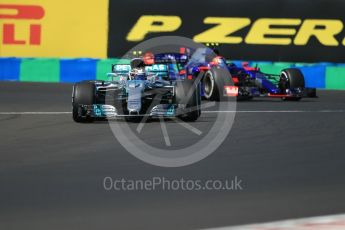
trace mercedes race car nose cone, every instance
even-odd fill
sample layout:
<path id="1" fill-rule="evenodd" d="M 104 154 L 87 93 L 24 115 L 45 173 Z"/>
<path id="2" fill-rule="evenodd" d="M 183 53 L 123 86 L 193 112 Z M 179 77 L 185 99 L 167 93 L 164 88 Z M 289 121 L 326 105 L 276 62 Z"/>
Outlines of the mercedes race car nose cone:
<path id="1" fill-rule="evenodd" d="M 129 81 L 128 82 L 127 92 L 128 94 L 128 101 L 127 108 L 130 113 L 140 113 L 141 107 L 141 101 L 144 84 L 143 81 L 133 80 Z"/>

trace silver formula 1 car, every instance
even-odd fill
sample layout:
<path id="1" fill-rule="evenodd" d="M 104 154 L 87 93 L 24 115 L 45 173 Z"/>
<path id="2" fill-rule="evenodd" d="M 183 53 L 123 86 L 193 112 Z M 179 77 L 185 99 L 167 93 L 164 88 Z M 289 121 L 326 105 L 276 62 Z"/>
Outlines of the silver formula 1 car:
<path id="1" fill-rule="evenodd" d="M 74 84 L 72 96 L 73 118 L 74 122 L 89 122 L 98 119 L 106 119 L 119 117 L 123 117 L 129 121 L 140 121 L 144 116 L 153 117 L 176 117 L 186 121 L 194 121 L 198 119 L 201 113 L 200 104 L 201 100 L 200 91 L 200 84 L 195 78 L 191 78 L 184 74 L 180 74 L 179 67 L 183 66 L 183 62 L 187 61 L 187 56 L 180 54 L 149 54 L 144 57 L 131 59 L 130 65 L 112 65 L 112 72 L 108 74 L 109 81 L 84 81 Z"/>

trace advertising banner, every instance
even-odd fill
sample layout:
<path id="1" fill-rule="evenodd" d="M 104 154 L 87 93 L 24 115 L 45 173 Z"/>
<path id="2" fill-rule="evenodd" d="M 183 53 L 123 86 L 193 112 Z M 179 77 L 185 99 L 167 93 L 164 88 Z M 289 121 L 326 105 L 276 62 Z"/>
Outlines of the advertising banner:
<path id="1" fill-rule="evenodd" d="M 128 49 L 145 40 L 153 37 L 174 35 L 187 37 L 201 43 L 217 43 L 221 44 L 220 50 L 222 55 L 230 59 L 272 61 L 311 62 L 345 62 L 345 42 L 344 17 L 345 1 L 339 0 L 225 0 L 202 1 L 198 0 L 177 0 L 171 1 L 153 0 L 149 1 L 135 0 L 118 1 L 110 0 L 109 13 L 109 36 L 108 57 L 114 57 L 124 54 Z"/>
<path id="2" fill-rule="evenodd" d="M 0 5 L 0 57 L 81 57 L 104 58 L 107 56 L 108 24 L 108 0 L 74 0 L 70 1 L 66 0 L 1 0 Z"/>

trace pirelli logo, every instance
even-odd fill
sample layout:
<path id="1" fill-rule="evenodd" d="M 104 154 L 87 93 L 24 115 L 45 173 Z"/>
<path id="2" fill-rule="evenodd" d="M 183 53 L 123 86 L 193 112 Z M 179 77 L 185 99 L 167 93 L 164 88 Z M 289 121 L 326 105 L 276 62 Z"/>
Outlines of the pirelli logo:
<path id="1" fill-rule="evenodd" d="M 341 20 L 333 19 L 307 19 L 303 20 L 298 18 L 260 18 L 254 21 L 249 18 L 235 17 L 205 17 L 202 23 L 214 26 L 198 34 L 194 35 L 193 39 L 197 42 L 204 43 L 214 42 L 228 44 L 240 44 L 242 43 L 256 45 L 279 45 L 286 46 L 288 45 L 303 46 L 307 45 L 312 37 L 316 38 L 318 42 L 324 46 L 345 46 L 345 38 L 338 39 L 338 35 L 343 31 L 344 25 Z M 130 30 L 126 38 L 129 42 L 138 42 L 144 40 L 147 35 L 153 33 L 170 33 L 178 30 L 182 24 L 182 19 L 178 16 L 148 15 L 141 16 Z M 245 36 L 238 36 L 237 33 L 245 30 L 248 31 Z"/>
<path id="2" fill-rule="evenodd" d="M 3 29 L 2 30 L 2 44 L 7 45 L 23 45 L 27 44 L 32 45 L 41 45 L 41 35 L 42 27 L 39 21 L 44 18 L 45 12 L 43 7 L 34 5 L 20 5 L 0 4 L 0 19 L 4 22 L 2 25 Z M 6 20 L 10 19 L 15 20 L 24 20 L 28 21 L 27 25 L 29 29 L 26 39 L 20 39 L 16 38 L 16 23 L 6 23 Z M 33 20 L 36 23 L 32 23 Z"/>

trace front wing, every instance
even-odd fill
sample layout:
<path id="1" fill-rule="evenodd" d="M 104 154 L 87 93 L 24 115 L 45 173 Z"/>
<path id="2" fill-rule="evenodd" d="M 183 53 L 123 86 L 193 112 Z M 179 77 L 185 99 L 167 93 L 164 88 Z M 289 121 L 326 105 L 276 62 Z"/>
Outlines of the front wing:
<path id="1" fill-rule="evenodd" d="M 183 105 L 171 104 L 160 104 L 153 107 L 150 111 L 145 114 L 125 114 L 114 106 L 113 105 L 99 104 L 95 104 L 91 105 L 79 105 L 79 111 L 81 112 L 81 116 L 86 117 L 101 118 L 112 119 L 112 118 L 136 116 L 162 117 L 169 118 L 175 117 L 192 112 L 193 108 L 187 108 Z"/>

